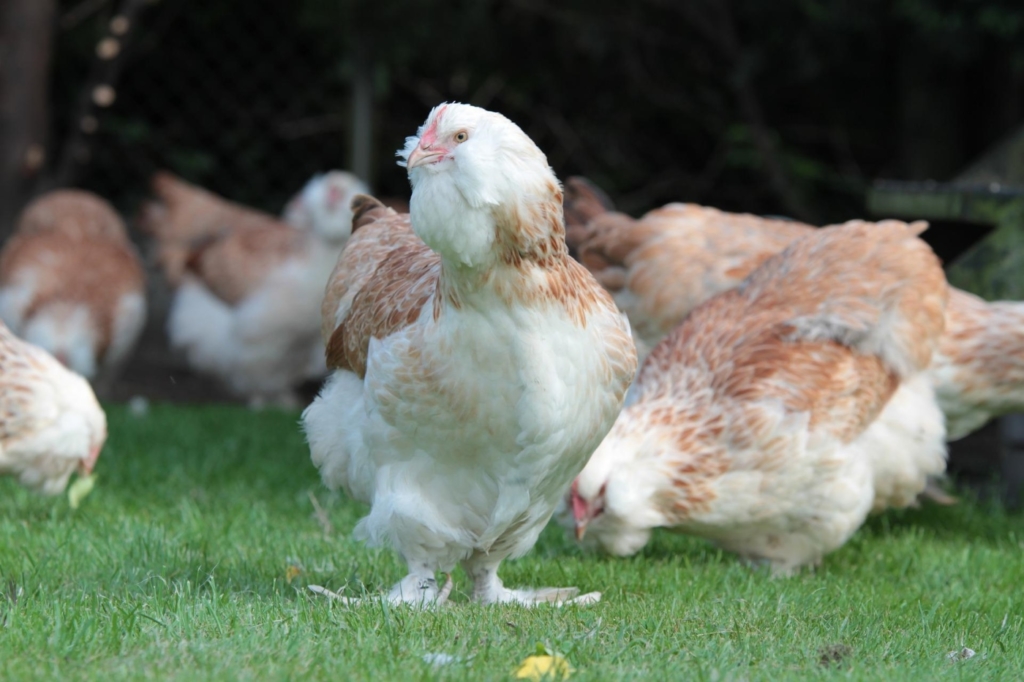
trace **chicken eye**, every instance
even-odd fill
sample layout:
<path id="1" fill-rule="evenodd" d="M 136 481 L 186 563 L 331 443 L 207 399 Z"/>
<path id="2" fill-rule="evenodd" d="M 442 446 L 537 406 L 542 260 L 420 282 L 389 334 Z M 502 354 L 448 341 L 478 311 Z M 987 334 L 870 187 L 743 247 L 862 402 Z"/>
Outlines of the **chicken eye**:
<path id="1" fill-rule="evenodd" d="M 464 131 L 461 131 L 455 134 L 454 139 L 457 143 L 465 142 L 468 138 L 468 133 Z"/>

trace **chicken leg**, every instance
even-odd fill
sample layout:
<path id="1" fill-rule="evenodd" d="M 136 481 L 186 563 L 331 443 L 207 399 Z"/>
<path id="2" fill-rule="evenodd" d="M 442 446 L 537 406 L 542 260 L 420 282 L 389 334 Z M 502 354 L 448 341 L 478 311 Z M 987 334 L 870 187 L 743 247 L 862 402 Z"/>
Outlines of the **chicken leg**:
<path id="1" fill-rule="evenodd" d="M 579 589 L 575 587 L 559 588 L 511 589 L 505 587 L 496 573 L 500 560 L 484 554 L 476 554 L 462 562 L 462 566 L 473 581 L 473 599 L 483 604 L 504 603 L 514 603 L 526 606 L 531 606 L 547 603 L 557 606 L 569 604 L 589 605 L 600 601 L 601 592 L 591 592 L 577 597 Z"/>
<path id="2" fill-rule="evenodd" d="M 392 604 L 408 604 L 415 607 L 426 608 L 443 606 L 447 601 L 453 586 L 451 575 L 446 573 L 446 582 L 440 589 L 432 571 L 426 565 L 415 565 L 410 563 L 410 573 L 400 581 L 385 595 L 363 598 L 352 598 L 341 595 L 318 585 L 308 585 L 309 589 L 313 592 L 341 602 L 347 605 L 358 605 L 362 603 L 377 602 L 382 598 Z"/>

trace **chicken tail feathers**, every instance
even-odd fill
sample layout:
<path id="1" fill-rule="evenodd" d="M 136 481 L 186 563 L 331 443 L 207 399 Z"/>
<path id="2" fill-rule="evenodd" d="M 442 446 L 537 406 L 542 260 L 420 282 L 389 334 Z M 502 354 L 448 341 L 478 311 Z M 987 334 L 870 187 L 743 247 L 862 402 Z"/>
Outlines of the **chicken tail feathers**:
<path id="1" fill-rule="evenodd" d="M 583 176 L 571 176 L 566 180 L 564 191 L 565 218 L 567 225 L 584 225 L 597 215 L 614 210 L 614 204 L 608 195 L 598 186 Z"/>
<path id="2" fill-rule="evenodd" d="M 358 194 L 354 196 L 350 205 L 352 213 L 352 233 L 361 227 L 376 221 L 378 219 L 389 212 L 393 212 L 380 201 L 374 197 L 366 194 Z"/>
<path id="3" fill-rule="evenodd" d="M 191 194 L 197 189 L 180 178 L 169 172 L 165 171 L 157 171 L 150 180 L 151 191 L 162 201 L 168 204 L 172 204 Z"/>
<path id="4" fill-rule="evenodd" d="M 571 253 L 575 257 L 582 242 L 586 240 L 588 234 L 587 225 L 595 217 L 614 210 L 614 205 L 611 199 L 603 190 L 586 178 L 579 176 L 571 176 L 566 180 L 564 188 L 563 208 L 566 227 L 566 241 Z"/>

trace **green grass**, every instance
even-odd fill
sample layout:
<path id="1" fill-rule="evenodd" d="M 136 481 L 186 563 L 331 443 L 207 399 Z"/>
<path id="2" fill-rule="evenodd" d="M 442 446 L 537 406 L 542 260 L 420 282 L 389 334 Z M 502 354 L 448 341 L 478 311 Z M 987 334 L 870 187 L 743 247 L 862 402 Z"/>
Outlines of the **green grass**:
<path id="1" fill-rule="evenodd" d="M 110 409 L 110 441 L 100 461 L 98 488 L 73 512 L 65 499 L 37 498 L 6 480 L 0 485 L 0 679 L 252 679 L 411 679 L 502 680 L 541 642 L 566 655 L 577 670 L 572 680 L 653 679 L 740 680 L 811 679 L 1020 679 L 1024 673 L 1024 530 L 1021 517 L 973 504 L 889 514 L 874 520 L 814 573 L 777 581 L 694 539 L 660 532 L 641 556 L 622 560 L 583 555 L 556 528 L 549 528 L 531 555 L 502 567 L 508 585 L 571 585 L 604 592 L 604 602 L 588 608 L 481 607 L 468 603 L 466 578 L 458 573 L 454 603 L 436 613 L 372 604 L 350 609 L 307 592 L 305 584 L 318 583 L 354 594 L 381 592 L 404 574 L 392 553 L 367 549 L 348 536 L 362 508 L 321 488 L 296 425 L 298 414 L 252 413 L 232 407 L 158 407 L 139 420 L 120 408 Z M 464 661 L 433 669 L 421 659 L 426 653 L 448 653 Z M 325 507 L 334 531 L 327 534 L 315 516 L 310 491 Z M 839 644 L 849 649 L 840 662 L 822 665 L 822 650 Z M 979 653 L 954 665 L 945 655 L 966 645 Z M 301 567 L 301 574 L 287 581 L 289 566 Z"/>

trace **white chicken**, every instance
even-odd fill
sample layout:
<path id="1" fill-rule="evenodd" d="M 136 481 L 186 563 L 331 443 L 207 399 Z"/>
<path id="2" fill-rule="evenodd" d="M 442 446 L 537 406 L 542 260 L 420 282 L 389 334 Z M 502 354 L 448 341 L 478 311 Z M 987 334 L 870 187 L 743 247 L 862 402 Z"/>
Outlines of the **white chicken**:
<path id="1" fill-rule="evenodd" d="M 72 473 L 89 474 L 93 469 L 107 436 L 105 415 L 87 381 L 63 366 L 44 350 L 19 339 L 0 322 L 0 474 L 15 476 L 21 484 L 46 494 L 55 495 L 64 490 Z"/>
<path id="2" fill-rule="evenodd" d="M 340 253 L 352 230 L 352 215 L 350 207 L 353 198 L 358 194 L 366 194 L 370 189 L 356 176 L 345 171 L 333 170 L 328 172 L 315 175 L 287 204 L 281 218 L 294 227 L 312 232 L 318 235 Z"/>
<path id="3" fill-rule="evenodd" d="M 178 283 L 169 313 L 168 330 L 172 347 L 182 350 L 190 366 L 219 380 L 254 408 L 270 404 L 291 408 L 300 404 L 294 389 L 306 380 L 320 379 L 327 374 L 320 332 L 319 304 L 328 278 L 351 231 L 350 201 L 365 186 L 349 173 L 332 176 L 329 191 L 303 192 L 304 201 L 293 200 L 293 205 L 301 207 L 308 220 L 298 230 L 265 214 L 226 202 L 215 195 L 163 174 L 153 182 L 162 202 L 146 208 L 146 227 L 158 240 L 160 259 L 169 282 Z"/>
<path id="4" fill-rule="evenodd" d="M 7 242 L 0 257 L 0 316 L 15 334 L 45 349 L 68 367 L 92 381 L 100 391 L 108 389 L 136 345 L 146 318 L 145 282 L 141 262 L 127 235 L 122 219 L 107 202 L 90 193 L 77 190 L 57 190 L 37 198 L 24 209 L 13 236 Z"/>
<path id="5" fill-rule="evenodd" d="M 653 527 L 668 527 L 707 538 L 749 560 L 767 561 L 778 575 L 790 573 L 844 544 L 871 511 L 910 504 L 925 486 L 927 477 L 943 472 L 945 461 L 943 418 L 926 371 L 942 330 L 947 287 L 937 258 L 906 224 L 893 221 L 875 224 L 856 221 L 810 233 L 767 261 L 737 287 L 700 305 L 652 351 L 641 368 L 629 403 L 570 490 L 558 519 L 615 555 L 630 555 L 645 546 Z"/>
<path id="6" fill-rule="evenodd" d="M 302 418 L 314 461 L 329 489 L 342 488 L 371 507 L 355 533 L 373 545 L 388 545 L 402 555 L 410 573 L 387 594 L 387 600 L 424 605 L 443 603 L 449 590 L 439 588 L 435 576 L 460 563 L 473 581 L 473 599 L 483 603 L 593 602 L 597 592 L 574 598 L 576 588 L 508 589 L 496 575 L 500 562 L 529 551 L 571 482 L 613 422 L 635 370 L 636 358 L 627 322 L 593 278 L 566 254 L 560 187 L 543 154 L 521 129 L 502 115 L 454 102 L 436 107 L 401 152 L 413 187 L 410 216 L 398 214 L 368 196 L 357 201 L 355 230 L 329 284 L 322 309 L 329 364 L 335 371 Z"/>

